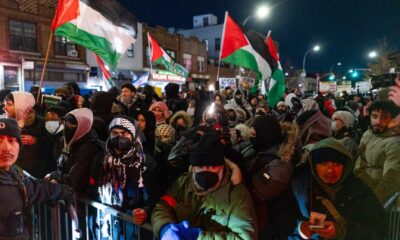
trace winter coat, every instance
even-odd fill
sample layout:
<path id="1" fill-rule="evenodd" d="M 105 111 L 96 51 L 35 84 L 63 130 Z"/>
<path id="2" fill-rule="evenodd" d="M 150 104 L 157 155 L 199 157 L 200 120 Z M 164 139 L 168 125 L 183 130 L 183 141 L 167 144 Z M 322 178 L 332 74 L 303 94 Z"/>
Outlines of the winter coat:
<path id="1" fill-rule="evenodd" d="M 242 96 L 242 105 L 238 105 L 235 100 L 234 98 L 228 101 L 226 105 L 224 107 L 226 110 L 231 109 L 240 109 L 246 112 L 246 117 L 245 121 L 251 118 L 252 118 L 253 114 L 252 113 L 252 108 L 250 104 L 245 100 L 244 95 L 243 93 Z M 237 91 L 241 91 L 240 90 L 236 90 L 233 95 L 234 96 L 236 95 Z"/>
<path id="2" fill-rule="evenodd" d="M 67 114 L 73 114 L 78 123 L 76 131 L 69 143 L 65 143 L 63 151 L 57 161 L 57 171 L 51 173 L 51 178 L 60 183 L 66 184 L 70 186 L 79 194 L 85 194 L 89 181 L 92 161 L 97 153 L 102 150 L 98 143 L 97 134 L 91 128 L 93 121 L 93 115 L 88 108 L 74 110 Z"/>
<path id="3" fill-rule="evenodd" d="M 374 192 L 382 204 L 394 193 L 400 191 L 400 126 L 387 129 L 385 132 L 377 134 L 370 130 L 364 133 L 361 140 L 359 150 L 359 155 L 355 167 L 355 175 L 362 179 Z"/>
<path id="4" fill-rule="evenodd" d="M 358 147 L 359 147 L 355 138 L 355 131 L 352 129 L 342 128 L 344 129 L 333 133 L 333 137 L 343 144 L 345 146 L 352 156 L 353 166 L 358 157 Z"/>
<path id="5" fill-rule="evenodd" d="M 314 170 L 310 167 L 296 174 L 291 182 L 291 187 L 277 198 L 271 205 L 271 209 L 270 213 L 273 220 L 269 225 L 269 236 L 264 239 L 302 239 L 299 234 L 298 229 L 299 221 L 309 221 L 311 211 L 326 214 L 326 221 L 332 221 L 335 223 L 337 239 L 352 240 L 369 240 L 384 239 L 386 227 L 385 211 L 380 203 L 369 187 L 352 174 L 352 166 L 351 162 L 346 162 L 341 180 L 333 186 L 329 186 L 325 184 L 319 179 Z M 345 223 L 344 226 L 338 223 L 326 206 L 322 203 L 321 198 L 328 199 L 344 219 Z M 328 146 L 333 148 L 351 158 L 350 154 L 340 142 L 333 143 L 326 141 L 324 146 L 316 144 L 313 150 Z M 316 236 L 311 239 L 321 239 Z M 311 165 L 312 160 L 310 159 L 309 164 Z"/>
<path id="6" fill-rule="evenodd" d="M 159 178 L 160 174 L 156 163 L 152 157 L 148 155 L 143 155 L 143 159 L 140 161 L 135 152 L 130 152 L 121 158 L 116 158 L 110 153 L 106 153 L 103 169 L 104 173 L 103 180 L 100 187 L 100 198 L 102 203 L 110 205 L 121 210 L 131 210 L 139 207 L 144 209 L 149 213 L 161 196 L 162 192 L 159 184 L 163 181 Z"/>
<path id="7" fill-rule="evenodd" d="M 187 219 L 192 227 L 198 227 L 203 229 L 197 240 L 208 239 L 242 239 L 244 240 L 257 239 L 257 235 L 256 218 L 252 200 L 249 193 L 244 185 L 240 184 L 235 186 L 231 183 L 230 178 L 231 174 L 227 168 L 225 168 L 224 178 L 220 187 L 216 190 L 204 196 L 200 196 L 196 195 L 193 184 L 192 176 L 190 173 L 186 173 L 179 178 L 167 191 L 166 195 L 163 196 L 154 209 L 152 215 L 152 223 L 154 232 L 158 238 L 163 226 L 169 223 L 180 222 Z"/>
<path id="8" fill-rule="evenodd" d="M 116 103 L 114 103 L 112 107 L 111 112 L 116 115 L 123 115 L 132 117 L 137 109 L 139 104 L 140 104 L 141 100 L 138 96 L 139 95 L 135 95 L 131 100 L 129 103 L 124 103 L 121 98 L 121 96 L 118 96 L 116 99 Z"/>
<path id="9" fill-rule="evenodd" d="M 62 186 L 60 185 L 33 179 L 23 175 L 22 170 L 14 165 L 10 167 L 9 171 L 0 170 L 0 206 L 2 206 L 0 213 L 0 239 L 30 239 L 29 233 L 31 222 L 29 218 L 32 205 L 45 202 L 54 202 L 58 200 L 62 193 Z M 19 225 L 22 228 L 17 231 Z"/>
<path id="10" fill-rule="evenodd" d="M 45 131 L 45 122 L 43 118 L 39 116 L 34 114 L 33 117 L 33 121 L 28 125 L 27 123 L 21 130 L 21 135 L 30 135 L 36 138 L 36 143 L 32 145 L 23 145 L 20 153 L 17 160 L 16 164 L 28 172 L 33 176 L 37 178 L 42 178 L 46 174 L 45 169 L 47 163 L 46 158 L 42 157 L 47 154 L 44 150 L 44 142 L 46 142 Z"/>

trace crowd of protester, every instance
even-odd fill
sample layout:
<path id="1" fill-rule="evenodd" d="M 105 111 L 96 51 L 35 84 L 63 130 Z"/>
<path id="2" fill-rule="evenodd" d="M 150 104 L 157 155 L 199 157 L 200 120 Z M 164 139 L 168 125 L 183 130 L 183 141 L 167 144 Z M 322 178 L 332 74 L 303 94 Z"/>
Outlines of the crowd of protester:
<path id="1" fill-rule="evenodd" d="M 383 239 L 388 231 L 383 203 L 393 194 L 400 191 L 400 108 L 384 94 L 376 96 L 349 95 L 345 92 L 313 95 L 293 91 L 285 93 L 275 107 L 269 106 L 264 95 L 229 88 L 216 92 L 210 92 L 201 87 L 183 94 L 177 84 L 166 84 L 163 96 L 158 96 L 151 85 L 137 88 L 130 84 L 82 97 L 77 83 L 69 83 L 55 90 L 54 94 L 62 100 L 51 106 L 36 102 L 38 91 L 22 92 L 0 91 L 0 99 L 3 103 L 3 117 L 15 119 L 21 132 L 21 147 L 16 164 L 35 178 L 54 183 L 69 185 L 79 197 L 88 197 L 132 215 L 134 224 L 152 223 L 155 236 L 161 239 L 331 239 Z M 91 237 L 96 238 L 96 230 L 100 229 L 105 237 L 112 236 L 116 239 L 133 239 L 135 229 L 132 224 L 122 231 L 122 224 L 118 219 L 103 214 L 89 213 Z M 93 218 L 101 218 L 98 225 Z"/>

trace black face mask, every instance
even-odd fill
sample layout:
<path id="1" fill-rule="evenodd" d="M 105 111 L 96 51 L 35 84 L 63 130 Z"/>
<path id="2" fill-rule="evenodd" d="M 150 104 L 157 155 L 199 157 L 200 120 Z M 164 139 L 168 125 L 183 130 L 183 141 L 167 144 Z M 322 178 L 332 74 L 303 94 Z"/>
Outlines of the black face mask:
<path id="1" fill-rule="evenodd" d="M 243 104 L 241 96 L 239 97 L 235 96 L 235 101 L 238 105 L 242 105 Z"/>
<path id="2" fill-rule="evenodd" d="M 64 130 L 64 136 L 67 143 L 69 143 L 73 137 L 77 129 L 78 128 L 73 128 L 65 127 Z"/>
<path id="3" fill-rule="evenodd" d="M 115 137 L 114 137 L 109 140 L 110 142 L 111 147 L 120 151 L 125 152 L 130 149 L 133 145 L 132 140 L 131 142 L 128 138 L 121 136 L 117 136 Z"/>
<path id="4" fill-rule="evenodd" d="M 205 190 L 207 190 L 213 187 L 218 183 L 219 179 L 218 173 L 215 173 L 206 171 L 202 171 L 195 174 L 195 180 L 198 185 Z"/>

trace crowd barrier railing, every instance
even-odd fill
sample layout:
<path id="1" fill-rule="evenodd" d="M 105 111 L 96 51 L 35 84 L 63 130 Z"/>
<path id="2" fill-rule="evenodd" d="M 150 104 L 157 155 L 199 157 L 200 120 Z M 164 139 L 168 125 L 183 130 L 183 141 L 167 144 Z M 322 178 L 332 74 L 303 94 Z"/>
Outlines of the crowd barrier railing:
<path id="1" fill-rule="evenodd" d="M 141 225 L 134 225 L 132 215 L 118 210 L 106 205 L 87 198 L 81 198 L 77 200 L 77 215 L 70 211 L 65 211 L 62 204 L 57 204 L 55 207 L 41 204 L 37 205 L 32 208 L 32 239 L 37 240 L 51 240 L 90 239 L 109 240 L 125 239 L 142 240 L 152 240 L 156 239 L 153 233 L 152 226 L 148 223 Z"/>
<path id="2" fill-rule="evenodd" d="M 384 209 L 385 209 L 388 220 L 388 231 L 386 240 L 399 240 L 400 238 L 400 213 L 398 203 L 400 193 L 394 193 L 384 204 Z"/>

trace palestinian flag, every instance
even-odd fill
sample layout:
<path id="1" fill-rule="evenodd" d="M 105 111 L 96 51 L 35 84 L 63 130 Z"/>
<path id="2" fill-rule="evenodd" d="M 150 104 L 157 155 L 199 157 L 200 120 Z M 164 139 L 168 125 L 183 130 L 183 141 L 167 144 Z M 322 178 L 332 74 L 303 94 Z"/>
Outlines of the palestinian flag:
<path id="1" fill-rule="evenodd" d="M 279 101 L 283 94 L 285 90 L 285 83 L 284 74 L 279 60 L 279 56 L 274 42 L 271 36 L 271 32 L 269 32 L 266 41 L 270 54 L 272 57 L 277 63 L 278 67 L 274 69 L 269 85 L 268 103 L 270 107 L 275 107 L 276 105 Z"/>
<path id="2" fill-rule="evenodd" d="M 135 42 L 137 31 L 137 23 L 134 15 L 121 6 L 117 1 L 113 0 L 59 0 L 55 16 L 52 23 L 52 30 L 57 35 L 64 36 L 73 42 L 86 48 L 92 51 L 98 55 L 110 65 L 112 69 L 115 69 L 122 54 Z"/>
<path id="3" fill-rule="evenodd" d="M 229 63 L 243 67 L 253 71 L 257 74 L 257 80 L 254 87 L 257 91 L 259 80 L 264 80 L 271 76 L 271 67 L 267 61 L 268 55 L 267 47 L 265 46 L 264 39 L 254 32 L 243 33 L 242 29 L 236 24 L 230 16 L 226 12 L 224 26 L 223 30 L 221 51 L 220 56 L 221 61 Z M 253 40 L 259 40 L 256 42 Z"/>
<path id="4" fill-rule="evenodd" d="M 101 58 L 96 54 L 95 53 L 95 57 L 98 64 L 102 71 L 103 75 L 107 88 L 110 88 L 115 86 L 115 84 L 110 73 L 106 68 Z"/>
<path id="5" fill-rule="evenodd" d="M 150 35 L 149 33 L 147 34 L 149 45 L 150 49 L 151 47 L 150 54 L 151 52 L 150 58 L 152 63 L 156 63 L 165 66 L 166 69 L 171 72 L 176 73 L 176 74 L 184 77 L 188 77 L 189 74 L 187 70 L 182 66 L 176 63 L 159 45 Z"/>

